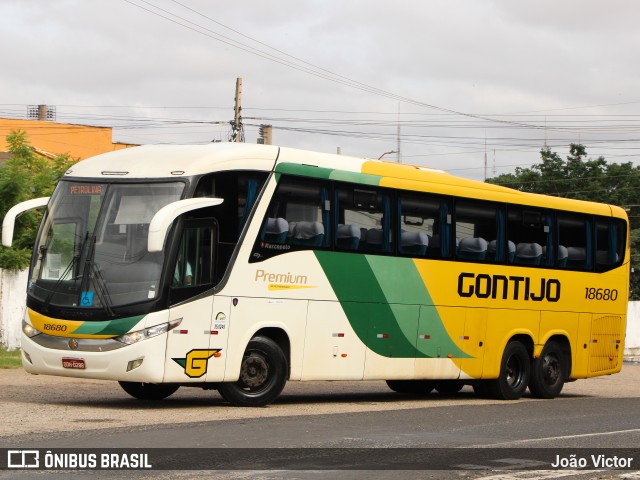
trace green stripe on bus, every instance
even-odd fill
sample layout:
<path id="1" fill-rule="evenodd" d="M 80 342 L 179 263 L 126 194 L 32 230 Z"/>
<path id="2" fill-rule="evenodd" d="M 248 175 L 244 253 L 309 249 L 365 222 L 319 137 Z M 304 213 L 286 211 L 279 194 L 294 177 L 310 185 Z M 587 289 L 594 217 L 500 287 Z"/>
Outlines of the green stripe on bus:
<path id="1" fill-rule="evenodd" d="M 446 352 L 454 358 L 466 358 L 470 357 L 457 347 L 448 335 L 435 307 L 411 259 L 343 253 L 316 251 L 315 254 L 329 281 L 353 329 L 362 342 L 374 352 L 385 357 L 406 358 L 428 358 L 440 356 L 440 352 Z M 418 327 L 420 321 L 429 323 L 429 329 L 435 339 L 426 346 L 417 341 Z"/>
<path id="2" fill-rule="evenodd" d="M 121 335 L 129 332 L 140 320 L 144 318 L 144 315 L 139 315 L 137 316 L 129 317 L 115 320 L 91 322 L 87 321 L 82 324 L 78 329 L 73 332 L 74 334 L 99 335 Z"/>
<path id="3" fill-rule="evenodd" d="M 276 173 L 280 173 L 330 180 L 335 180 L 378 186 L 382 178 L 376 175 L 372 175 L 355 172 L 303 165 L 284 162 L 277 165 L 275 171 Z"/>

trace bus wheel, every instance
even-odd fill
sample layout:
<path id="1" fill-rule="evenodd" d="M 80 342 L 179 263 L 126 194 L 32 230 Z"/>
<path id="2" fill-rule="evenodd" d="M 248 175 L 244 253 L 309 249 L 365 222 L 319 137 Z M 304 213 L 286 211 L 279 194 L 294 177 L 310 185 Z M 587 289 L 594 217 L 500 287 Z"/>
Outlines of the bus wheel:
<path id="1" fill-rule="evenodd" d="M 464 384 L 461 380 L 443 380 L 435 382 L 435 388 L 438 393 L 443 394 L 455 394 L 459 392 L 463 388 Z"/>
<path id="2" fill-rule="evenodd" d="M 434 388 L 433 382 L 425 380 L 387 380 L 386 382 L 389 388 L 397 393 L 418 394 L 429 394 Z"/>
<path id="3" fill-rule="evenodd" d="M 529 384 L 529 388 L 533 396 L 539 398 L 551 399 L 559 395 L 564 385 L 562 355 L 560 345 L 554 341 L 550 341 L 545 346 L 539 358 L 532 362 L 531 371 L 531 376 Z"/>
<path id="4" fill-rule="evenodd" d="M 142 400 L 161 400 L 171 395 L 177 391 L 180 385 L 167 384 L 132 382 L 119 381 L 119 383 L 123 390 L 135 398 Z"/>
<path id="5" fill-rule="evenodd" d="M 266 337 L 259 336 L 253 338 L 248 345 L 241 363 L 239 380 L 233 383 L 227 382 L 220 383 L 218 389 L 224 399 L 237 406 L 264 406 L 274 401 L 279 395 L 286 384 L 288 373 L 287 360 L 283 352 L 276 342 Z"/>
<path id="6" fill-rule="evenodd" d="M 513 341 L 508 343 L 503 353 L 499 377 L 494 380 L 490 380 L 488 385 L 490 393 L 494 398 L 504 400 L 515 400 L 520 398 L 528 386 L 530 374 L 530 358 L 527 350 L 523 344 L 517 341 Z"/>

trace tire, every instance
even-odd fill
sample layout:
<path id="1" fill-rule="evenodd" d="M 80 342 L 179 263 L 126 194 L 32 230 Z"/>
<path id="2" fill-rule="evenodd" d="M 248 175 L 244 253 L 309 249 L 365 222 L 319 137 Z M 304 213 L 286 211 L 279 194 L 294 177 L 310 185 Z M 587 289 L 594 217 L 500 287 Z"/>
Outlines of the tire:
<path id="1" fill-rule="evenodd" d="M 461 380 L 443 380 L 435 382 L 435 389 L 438 393 L 442 394 L 449 395 L 457 394 L 463 388 L 464 384 Z"/>
<path id="2" fill-rule="evenodd" d="M 434 388 L 433 382 L 425 380 L 387 380 L 386 382 L 389 388 L 397 393 L 410 394 L 421 394 L 425 395 L 430 393 Z"/>
<path id="3" fill-rule="evenodd" d="M 564 385 L 564 378 L 565 366 L 563 363 L 562 349 L 558 343 L 554 341 L 550 341 L 545 345 L 539 358 L 532 361 L 531 368 L 531 377 L 529 383 L 529 389 L 533 396 L 537 398 L 552 399 L 559 395 Z"/>
<path id="4" fill-rule="evenodd" d="M 219 384 L 218 390 L 222 397 L 233 405 L 238 406 L 264 406 L 274 401 L 281 393 L 286 383 L 288 376 L 288 363 L 286 357 L 278 344 L 268 337 L 257 336 L 253 338 L 248 345 L 242 360 L 239 380 L 235 382 L 224 382 Z"/>
<path id="5" fill-rule="evenodd" d="M 131 396 L 140 400 L 152 401 L 155 400 L 161 400 L 168 397 L 177 391 L 180 385 L 170 384 L 147 383 L 135 382 L 130 382 L 120 381 L 119 383 L 123 390 Z"/>
<path id="6" fill-rule="evenodd" d="M 499 378 L 488 382 L 488 388 L 492 397 L 503 400 L 517 400 L 522 396 L 528 385 L 530 377 L 531 363 L 530 357 L 527 350 L 523 344 L 517 341 L 513 341 L 508 343 L 503 353 L 501 364 Z"/>

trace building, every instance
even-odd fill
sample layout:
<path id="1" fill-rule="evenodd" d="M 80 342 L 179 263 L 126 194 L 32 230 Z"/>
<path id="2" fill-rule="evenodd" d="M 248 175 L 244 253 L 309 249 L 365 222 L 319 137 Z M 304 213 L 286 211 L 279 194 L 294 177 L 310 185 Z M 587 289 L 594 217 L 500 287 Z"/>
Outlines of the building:
<path id="1" fill-rule="evenodd" d="M 114 143 L 112 139 L 112 128 L 60 123 L 49 121 L 0 118 L 0 162 L 8 158 L 6 136 L 14 131 L 26 131 L 29 141 L 35 152 L 46 157 L 52 157 L 57 155 L 68 154 L 71 158 L 81 160 L 99 154 L 130 147 L 137 146 L 132 144 Z"/>

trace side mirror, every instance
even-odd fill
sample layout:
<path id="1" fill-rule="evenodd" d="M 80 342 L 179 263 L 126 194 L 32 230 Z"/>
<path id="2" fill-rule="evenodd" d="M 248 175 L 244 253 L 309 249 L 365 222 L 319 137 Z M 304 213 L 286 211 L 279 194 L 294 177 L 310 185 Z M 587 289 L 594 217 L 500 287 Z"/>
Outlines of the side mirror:
<path id="1" fill-rule="evenodd" d="M 38 208 L 46 207 L 49 201 L 50 197 L 42 197 L 22 202 L 10 208 L 4 218 L 2 226 L 2 245 L 6 247 L 11 247 L 15 225 L 15 221 L 17 217 L 27 211 Z"/>
<path id="2" fill-rule="evenodd" d="M 222 204 L 224 200 L 219 198 L 191 198 L 177 201 L 169 204 L 160 209 L 153 217 L 149 225 L 148 248 L 148 253 L 159 252 L 163 250 L 165 240 L 169 229 L 175 218 L 187 212 L 203 208 L 215 206 Z"/>

